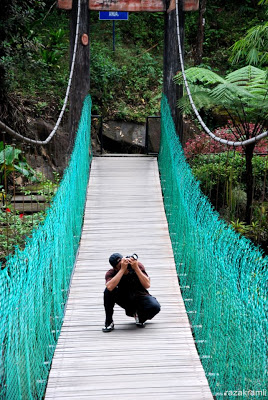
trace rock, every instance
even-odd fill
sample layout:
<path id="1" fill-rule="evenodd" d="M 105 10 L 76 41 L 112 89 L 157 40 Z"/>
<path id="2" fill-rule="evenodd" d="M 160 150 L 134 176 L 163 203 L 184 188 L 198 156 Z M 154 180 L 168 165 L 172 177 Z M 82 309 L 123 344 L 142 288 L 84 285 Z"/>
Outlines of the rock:
<path id="1" fill-rule="evenodd" d="M 56 171 L 62 174 L 67 165 L 68 161 L 68 153 L 69 139 L 68 132 L 61 127 L 60 126 L 50 142 L 46 145 L 37 145 L 33 147 L 33 152 L 32 150 L 30 155 L 29 152 L 27 158 L 30 164 L 36 169 L 43 173 L 47 178 L 52 179 L 53 177 L 53 172 Z M 55 125 L 48 123 L 41 119 L 38 119 L 31 122 L 31 128 L 37 140 L 44 141 L 49 135 L 53 129 Z"/>
<path id="2" fill-rule="evenodd" d="M 104 150 L 116 153 L 132 153 L 141 154 L 146 153 L 146 124 L 141 124 L 119 121 L 108 121 L 103 124 L 103 142 Z M 149 152 L 158 152 L 160 140 L 160 119 L 149 119 L 148 130 L 148 140 Z"/>
<path id="3" fill-rule="evenodd" d="M 145 153 L 145 124 L 138 124 L 126 122 L 108 121 L 103 124 L 103 141 L 104 149 L 112 152 L 119 153 Z"/>

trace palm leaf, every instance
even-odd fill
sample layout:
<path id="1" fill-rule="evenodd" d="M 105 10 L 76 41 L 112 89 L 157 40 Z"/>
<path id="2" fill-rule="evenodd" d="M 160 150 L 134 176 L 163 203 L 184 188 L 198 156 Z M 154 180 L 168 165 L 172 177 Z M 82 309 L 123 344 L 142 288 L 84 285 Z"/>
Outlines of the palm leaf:
<path id="1" fill-rule="evenodd" d="M 242 58 L 244 58 L 248 64 L 259 65 L 265 65 L 265 61 L 267 61 L 268 55 L 267 56 L 268 40 L 268 22 L 255 26 L 249 29 L 245 37 L 237 41 L 231 48 L 232 54 L 230 59 L 233 64 L 238 62 Z"/>

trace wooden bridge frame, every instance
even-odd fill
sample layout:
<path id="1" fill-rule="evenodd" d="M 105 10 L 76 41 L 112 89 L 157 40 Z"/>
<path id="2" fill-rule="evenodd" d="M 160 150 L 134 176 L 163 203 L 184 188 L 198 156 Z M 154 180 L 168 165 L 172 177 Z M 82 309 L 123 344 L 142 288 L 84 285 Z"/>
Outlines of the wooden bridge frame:
<path id="1" fill-rule="evenodd" d="M 166 11 L 166 7 L 165 0 L 108 0 L 88 0 L 88 6 L 90 10 L 101 11 L 124 11 L 137 12 L 144 11 L 157 12 Z M 193 11 L 198 10 L 199 4 L 199 0 L 183 0 L 183 11 Z M 58 8 L 66 10 L 71 10 L 72 8 L 73 0 L 58 0 Z M 172 0 L 169 10 L 175 9 L 175 0 Z"/>
<path id="2" fill-rule="evenodd" d="M 90 89 L 90 53 L 89 49 L 90 43 L 89 37 L 90 27 L 90 10 L 107 10 L 134 11 L 164 12 L 165 23 L 164 38 L 163 77 L 163 92 L 166 96 L 170 106 L 173 119 L 181 140 L 183 136 L 182 116 L 177 106 L 178 99 L 182 97 L 183 88 L 174 83 L 173 78 L 176 73 L 181 70 L 179 58 L 176 22 L 175 0 L 89 0 L 81 0 L 81 9 L 79 35 L 80 39 L 78 43 L 76 63 L 74 71 L 72 87 L 70 93 L 70 138 L 72 146 L 78 125 L 83 101 Z M 58 0 L 58 7 L 65 10 L 70 10 L 70 53 L 73 53 L 76 28 L 77 12 L 77 8 L 78 0 Z M 199 0 L 179 0 L 180 35 L 182 44 L 184 40 L 184 12 L 189 11 L 198 10 L 199 6 Z"/>

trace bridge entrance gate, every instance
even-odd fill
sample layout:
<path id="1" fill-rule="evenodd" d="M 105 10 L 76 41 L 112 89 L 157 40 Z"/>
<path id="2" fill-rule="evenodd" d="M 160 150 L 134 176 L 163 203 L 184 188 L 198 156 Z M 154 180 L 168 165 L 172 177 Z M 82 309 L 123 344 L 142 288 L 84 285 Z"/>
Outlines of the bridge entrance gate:
<path id="1" fill-rule="evenodd" d="M 174 122 L 181 139 L 182 139 L 182 117 L 177 106 L 178 99 L 182 96 L 183 87 L 174 83 L 173 78 L 177 72 L 181 70 L 178 48 L 178 41 L 176 23 L 176 4 L 175 0 L 81 0 L 81 5 L 79 29 L 79 38 L 77 47 L 76 60 L 74 71 L 72 87 L 70 93 L 70 112 L 69 110 L 71 142 L 73 140 L 76 133 L 84 99 L 89 92 L 90 88 L 90 42 L 89 38 L 90 30 L 90 11 L 118 11 L 141 12 L 163 12 L 165 21 L 164 38 L 163 73 L 163 92 L 168 100 Z M 78 0 L 58 0 L 58 8 L 70 11 L 70 54 L 73 54 L 76 32 L 78 4 Z M 183 44 L 184 12 L 199 10 L 199 0 L 179 0 L 180 36 Z"/>

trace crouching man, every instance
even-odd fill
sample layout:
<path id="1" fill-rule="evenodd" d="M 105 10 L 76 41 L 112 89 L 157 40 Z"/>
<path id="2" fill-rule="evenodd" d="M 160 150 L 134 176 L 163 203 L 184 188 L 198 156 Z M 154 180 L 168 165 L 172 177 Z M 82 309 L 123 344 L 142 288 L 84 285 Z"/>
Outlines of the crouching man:
<path id="1" fill-rule="evenodd" d="M 113 315 L 114 309 L 114 305 L 117 304 L 124 309 L 127 316 L 135 318 L 136 325 L 139 327 L 144 327 L 145 321 L 153 318 L 160 310 L 160 304 L 154 297 L 149 294 L 148 290 L 150 286 L 150 279 L 147 274 L 143 265 L 138 261 L 138 257 L 135 253 L 131 256 L 124 257 L 119 253 L 114 253 L 110 256 L 109 261 L 113 268 L 108 271 L 105 276 L 106 284 L 106 288 L 104 292 L 104 305 L 106 316 L 105 325 L 102 331 L 105 332 L 111 332 L 114 328 Z"/>

